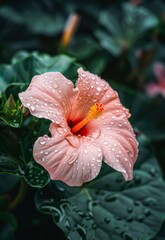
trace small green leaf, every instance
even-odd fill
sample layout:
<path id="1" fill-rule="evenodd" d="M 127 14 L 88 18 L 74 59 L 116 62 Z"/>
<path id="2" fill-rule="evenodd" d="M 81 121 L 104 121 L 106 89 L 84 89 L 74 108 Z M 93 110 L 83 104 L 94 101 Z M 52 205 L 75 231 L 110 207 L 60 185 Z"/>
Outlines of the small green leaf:
<path id="1" fill-rule="evenodd" d="M 15 100 L 12 93 L 14 91 L 9 91 L 9 88 L 8 88 L 6 92 L 2 93 L 2 97 L 0 107 L 0 119 L 1 119 L 8 125 L 17 128 L 22 124 L 23 116 L 21 109 L 21 104 L 19 100 L 15 101 Z M 9 92 L 9 98 L 7 92 L 8 90 Z M 15 91 L 14 93 L 16 93 Z M 20 90 L 20 87 L 19 88 Z"/>

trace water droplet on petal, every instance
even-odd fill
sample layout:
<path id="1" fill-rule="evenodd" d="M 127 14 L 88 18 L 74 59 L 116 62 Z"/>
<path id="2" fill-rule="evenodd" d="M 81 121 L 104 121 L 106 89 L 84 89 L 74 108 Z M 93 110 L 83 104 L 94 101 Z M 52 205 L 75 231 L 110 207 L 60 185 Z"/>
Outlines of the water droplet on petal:
<path id="1" fill-rule="evenodd" d="M 30 107 L 33 112 L 35 109 L 35 108 L 36 107 L 32 106 Z"/>
<path id="2" fill-rule="evenodd" d="M 41 161 L 45 161 L 45 158 L 43 157 L 41 157 Z"/>
<path id="3" fill-rule="evenodd" d="M 85 75 L 82 71 L 81 75 L 82 77 L 86 77 L 86 73 Z"/>
<path id="4" fill-rule="evenodd" d="M 98 158 L 97 161 L 98 163 L 102 162 L 102 159 Z"/>
<path id="5" fill-rule="evenodd" d="M 96 91 L 101 91 L 103 89 L 99 87 L 95 88 L 98 90 Z"/>
<path id="6" fill-rule="evenodd" d="M 42 146 L 43 145 L 46 143 L 46 140 L 42 138 L 42 140 L 41 138 L 39 142 Z"/>
<path id="7" fill-rule="evenodd" d="M 53 83 L 53 86 L 56 90 L 58 87 L 56 83 Z"/>

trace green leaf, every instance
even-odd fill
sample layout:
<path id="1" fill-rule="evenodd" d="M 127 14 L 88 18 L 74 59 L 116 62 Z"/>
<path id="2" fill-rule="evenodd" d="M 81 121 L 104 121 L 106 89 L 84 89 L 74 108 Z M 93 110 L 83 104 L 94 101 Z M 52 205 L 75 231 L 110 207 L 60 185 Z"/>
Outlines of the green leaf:
<path id="1" fill-rule="evenodd" d="M 0 15 L 18 24 L 24 25 L 31 31 L 36 34 L 40 34 L 43 33 L 48 35 L 57 34 L 63 29 L 64 25 L 64 19 L 60 12 L 52 13 L 48 13 L 38 5 L 33 4 L 32 9 L 33 7 L 33 11 L 32 12 L 28 5 L 21 12 L 19 9 L 19 11 L 15 9 L 10 6 L 2 6 L 0 10 Z M 35 13 L 35 14 L 32 13 L 36 12 Z"/>
<path id="2" fill-rule="evenodd" d="M 95 74 L 101 75 L 106 67 L 109 57 L 102 51 L 98 45 L 92 38 L 82 37 L 80 38 L 72 44 L 68 50 L 68 53 L 73 56 L 84 66 L 90 71 Z"/>
<path id="3" fill-rule="evenodd" d="M 9 84 L 11 83 L 14 78 L 15 75 L 13 70 L 12 66 L 5 64 L 7 65 L 1 65 L 0 68 L 0 92 L 4 91 Z"/>
<path id="4" fill-rule="evenodd" d="M 29 162 L 26 167 L 24 171 L 24 172 L 23 176 L 27 183 L 31 186 L 36 188 L 40 188 L 43 187 L 49 183 L 50 179 L 48 173 L 41 167 L 34 162 Z"/>
<path id="5" fill-rule="evenodd" d="M 164 240 L 165 238 L 165 222 L 164 222 L 161 229 L 155 238 L 151 240 Z"/>
<path id="6" fill-rule="evenodd" d="M 38 210 L 46 214 L 51 214 L 55 222 L 64 232 L 69 239 L 88 239 L 92 240 L 103 239 L 108 240 L 110 239 L 115 240 L 124 239 L 143 240 L 141 239 L 149 240 L 157 234 L 165 217 L 164 203 L 165 199 L 165 185 L 162 179 L 160 170 L 152 150 L 148 142 L 144 136 L 139 137 L 140 148 L 140 152 L 134 172 L 134 179 L 129 182 L 125 182 L 121 176 L 121 174 L 112 170 L 108 167 L 103 167 L 102 171 L 96 180 L 94 180 L 80 188 L 76 187 L 70 187 L 60 182 L 53 182 L 44 189 L 40 190 L 36 195 L 35 202 Z M 59 189 L 59 193 L 57 192 L 56 185 Z"/>
<path id="7" fill-rule="evenodd" d="M 120 55 L 124 50 L 131 48 L 136 41 L 141 37 L 150 29 L 154 28 L 158 23 L 158 19 L 154 14 L 144 7 L 140 6 L 136 6 L 130 3 L 123 3 L 120 8 L 112 8 L 101 12 L 99 17 L 99 21 L 102 28 L 95 30 L 95 35 L 99 40 L 101 46 L 109 52 L 116 56 Z"/>
<path id="8" fill-rule="evenodd" d="M 18 183 L 20 178 L 17 176 L 9 174 L 0 174 L 0 195 L 8 192 L 14 188 L 17 184 Z M 0 160 L 1 162 L 1 158 L 0 156 Z"/>
<path id="9" fill-rule="evenodd" d="M 100 30 L 96 30 L 95 33 L 96 36 L 100 41 L 101 46 L 105 49 L 110 52 L 115 56 L 118 56 L 121 52 L 122 48 L 121 47 L 117 41 L 118 40 L 113 39 L 109 34 L 104 31 Z"/>
<path id="10" fill-rule="evenodd" d="M 132 30 L 133 32 L 133 28 L 133 26 L 136 30 L 134 34 L 137 34 L 137 36 L 141 34 L 149 29 L 154 27 L 158 24 L 158 20 L 157 18 L 151 11 L 144 7 L 140 6 L 138 6 L 138 7 L 132 4 L 128 3 L 124 3 L 123 6 L 123 10 L 125 23 L 123 23 L 127 26 L 128 26 L 132 27 L 131 31 Z"/>
<path id="11" fill-rule="evenodd" d="M 41 74 L 45 72 L 53 72 L 57 71 L 62 73 L 65 74 L 68 69 L 72 67 L 75 67 L 75 58 L 71 57 L 68 56 L 63 54 L 52 57 L 47 54 L 40 54 L 36 52 L 29 54 L 25 52 L 18 52 L 12 61 L 14 71 L 17 76 L 16 81 L 22 83 L 30 83 L 31 80 L 34 75 Z M 75 77 L 75 72 L 74 75 Z"/>
<path id="12" fill-rule="evenodd" d="M 21 162 L 20 162 L 12 156 L 8 154 L 0 153 L 0 172 L 3 173 L 10 173 L 18 175 L 22 175 L 21 172 L 22 172 L 22 168 L 23 166 Z"/>
<path id="13" fill-rule="evenodd" d="M 42 135 L 42 131 L 46 131 L 48 124 L 47 122 L 41 120 L 34 124 L 32 121 L 26 123 L 30 125 L 31 129 L 24 128 L 23 133 L 18 129 L 6 128 L 1 128 L 0 149 L 0 173 L 6 173 L 13 174 L 20 177 L 24 178 L 27 183 L 31 186 L 37 188 L 45 186 L 50 180 L 49 176 L 45 169 L 38 165 L 33 159 L 32 151 L 32 147 L 38 135 Z"/>

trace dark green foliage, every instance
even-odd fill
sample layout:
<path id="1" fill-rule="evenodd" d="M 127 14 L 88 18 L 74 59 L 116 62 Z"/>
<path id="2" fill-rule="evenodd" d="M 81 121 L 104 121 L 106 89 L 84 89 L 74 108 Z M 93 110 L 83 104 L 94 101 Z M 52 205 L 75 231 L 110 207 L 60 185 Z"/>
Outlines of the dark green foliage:
<path id="1" fill-rule="evenodd" d="M 147 95 L 146 88 L 147 83 L 158 83 L 154 68 L 154 63 L 161 62 L 165 67 L 165 19 L 165 1 L 132 0 L 104 1 L 95 0 L 73 1 L 46 0 L 10 1 L 0 0 L 0 7 L 0 112 L 0 240 L 27 240 L 31 239 L 52 240 L 56 239 L 85 240 L 164 240 L 165 236 L 165 211 L 164 207 L 165 199 L 165 161 L 165 99 L 162 93 L 154 97 Z M 104 164 L 98 177 L 94 180 L 79 187 L 70 187 L 60 181 L 52 181 L 45 170 L 33 160 L 33 146 L 38 137 L 49 134 L 50 121 L 32 117 L 27 109 L 22 107 L 18 94 L 27 88 L 33 76 L 47 72 L 59 71 L 75 83 L 77 79 L 77 70 L 80 66 L 102 77 L 117 91 L 123 105 L 129 109 L 131 114 L 130 120 L 140 143 L 140 151 L 135 167 L 133 180 L 129 182 L 124 181 L 122 175 Z M 61 45 L 61 37 L 69 17 L 73 12 L 81 18 L 69 45 L 64 48 Z"/>

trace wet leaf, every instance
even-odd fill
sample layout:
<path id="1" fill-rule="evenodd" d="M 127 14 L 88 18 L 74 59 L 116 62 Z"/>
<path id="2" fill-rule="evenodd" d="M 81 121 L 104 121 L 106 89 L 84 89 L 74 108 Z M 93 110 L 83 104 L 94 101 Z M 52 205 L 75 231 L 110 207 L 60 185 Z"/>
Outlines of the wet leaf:
<path id="1" fill-rule="evenodd" d="M 23 176 L 26 181 L 30 186 L 38 188 L 44 187 L 50 180 L 48 173 L 42 168 L 34 162 L 29 162 L 29 163 L 25 168 Z"/>
<path id="2" fill-rule="evenodd" d="M 43 54 L 35 52 L 31 53 L 32 54 L 25 52 L 18 52 L 14 57 L 12 60 L 13 66 L 13 68 L 17 76 L 16 82 L 26 83 L 30 83 L 31 79 L 34 75 L 41 74 L 45 72 L 53 72 L 57 71 L 65 74 L 65 73 L 70 67 L 74 67 L 75 60 L 76 59 L 63 54 L 53 57 L 47 54 Z"/>

